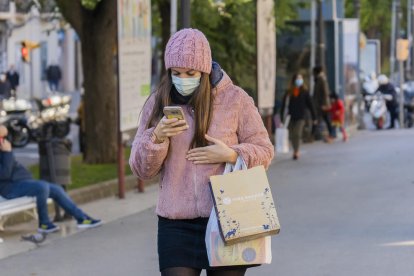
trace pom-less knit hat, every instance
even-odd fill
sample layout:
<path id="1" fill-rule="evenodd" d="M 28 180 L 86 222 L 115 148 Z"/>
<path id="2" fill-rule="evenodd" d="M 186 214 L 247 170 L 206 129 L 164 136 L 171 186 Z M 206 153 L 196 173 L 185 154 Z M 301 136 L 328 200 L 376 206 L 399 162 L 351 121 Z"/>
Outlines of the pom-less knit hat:
<path id="1" fill-rule="evenodd" d="M 172 35 L 168 42 L 166 47 L 164 61 L 165 59 L 165 66 L 167 70 L 172 67 L 188 68 L 210 74 L 212 66 L 212 60 L 210 47 L 208 41 L 203 33 L 196 29 L 187 28 L 189 29 L 183 29 Z"/>

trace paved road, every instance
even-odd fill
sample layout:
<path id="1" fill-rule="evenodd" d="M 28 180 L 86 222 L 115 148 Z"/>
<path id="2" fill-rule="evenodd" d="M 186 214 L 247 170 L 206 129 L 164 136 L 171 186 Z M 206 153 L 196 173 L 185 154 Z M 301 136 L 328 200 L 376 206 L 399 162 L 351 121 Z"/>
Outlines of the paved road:
<path id="1" fill-rule="evenodd" d="M 328 276 L 354 275 L 397 276 L 413 275 L 414 267 L 414 205 L 412 200 L 414 192 L 414 130 L 365 132 L 352 139 L 349 143 L 321 144 L 305 145 L 301 161 L 296 162 L 282 156 L 270 167 L 269 174 L 273 192 L 276 196 L 282 231 L 273 240 L 273 264 L 249 270 L 247 275 Z M 157 270 L 156 237 L 156 219 L 153 208 L 107 224 L 95 230 L 87 231 L 53 242 L 35 250 L 0 261 L 1 275 L 130 275 L 150 276 L 159 274 Z"/>

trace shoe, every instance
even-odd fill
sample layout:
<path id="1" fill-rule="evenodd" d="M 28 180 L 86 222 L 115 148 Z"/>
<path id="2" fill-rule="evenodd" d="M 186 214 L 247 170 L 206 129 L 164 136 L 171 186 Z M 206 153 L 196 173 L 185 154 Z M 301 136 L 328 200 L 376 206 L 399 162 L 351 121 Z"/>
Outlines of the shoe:
<path id="1" fill-rule="evenodd" d="M 38 232 L 41 233 L 47 233 L 45 234 L 56 232 L 60 230 L 59 226 L 55 225 L 52 223 L 48 223 L 46 224 L 40 224 L 39 229 L 38 227 Z"/>
<path id="2" fill-rule="evenodd" d="M 77 227 L 80 229 L 85 229 L 97 227 L 101 225 L 102 225 L 102 221 L 100 220 L 95 219 L 88 217 L 83 220 L 79 222 L 78 221 Z"/>
<path id="3" fill-rule="evenodd" d="M 299 158 L 299 153 L 294 153 L 293 156 L 293 160 L 298 160 Z"/>

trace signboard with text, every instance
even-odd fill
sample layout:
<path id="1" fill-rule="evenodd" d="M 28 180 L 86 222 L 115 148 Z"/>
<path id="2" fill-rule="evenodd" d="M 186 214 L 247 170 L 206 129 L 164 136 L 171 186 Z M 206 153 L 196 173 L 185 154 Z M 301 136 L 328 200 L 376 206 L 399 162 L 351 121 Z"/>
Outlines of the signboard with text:
<path id="1" fill-rule="evenodd" d="M 118 51 L 119 75 L 120 123 L 120 131 L 126 131 L 137 127 L 139 115 L 146 100 L 150 93 L 151 81 L 151 4 L 150 0 L 118 0 Z"/>
<path id="2" fill-rule="evenodd" d="M 258 102 L 258 107 L 260 111 L 273 109 L 275 96 L 276 64 L 276 30 L 274 14 L 274 0 L 257 0 L 257 60 Z"/>

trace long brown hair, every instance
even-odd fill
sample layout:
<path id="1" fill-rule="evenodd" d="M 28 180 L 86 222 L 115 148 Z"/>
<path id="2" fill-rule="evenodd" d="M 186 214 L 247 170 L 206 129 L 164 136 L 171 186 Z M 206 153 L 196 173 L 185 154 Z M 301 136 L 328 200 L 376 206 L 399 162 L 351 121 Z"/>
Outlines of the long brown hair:
<path id="1" fill-rule="evenodd" d="M 195 91 L 188 104 L 188 105 L 194 109 L 194 113 L 190 112 L 194 117 L 195 125 L 195 132 L 189 148 L 203 147 L 208 145 L 205 135 L 209 129 L 212 117 L 213 103 L 214 97 L 212 92 L 208 73 L 202 73 L 199 86 Z M 172 105 L 171 94 L 172 85 L 171 76 L 171 70 L 168 70 L 163 77 L 158 87 L 154 93 L 155 103 L 147 124 L 147 128 L 149 128 L 157 125 L 160 120 L 163 116 L 163 108 L 166 106 Z"/>

